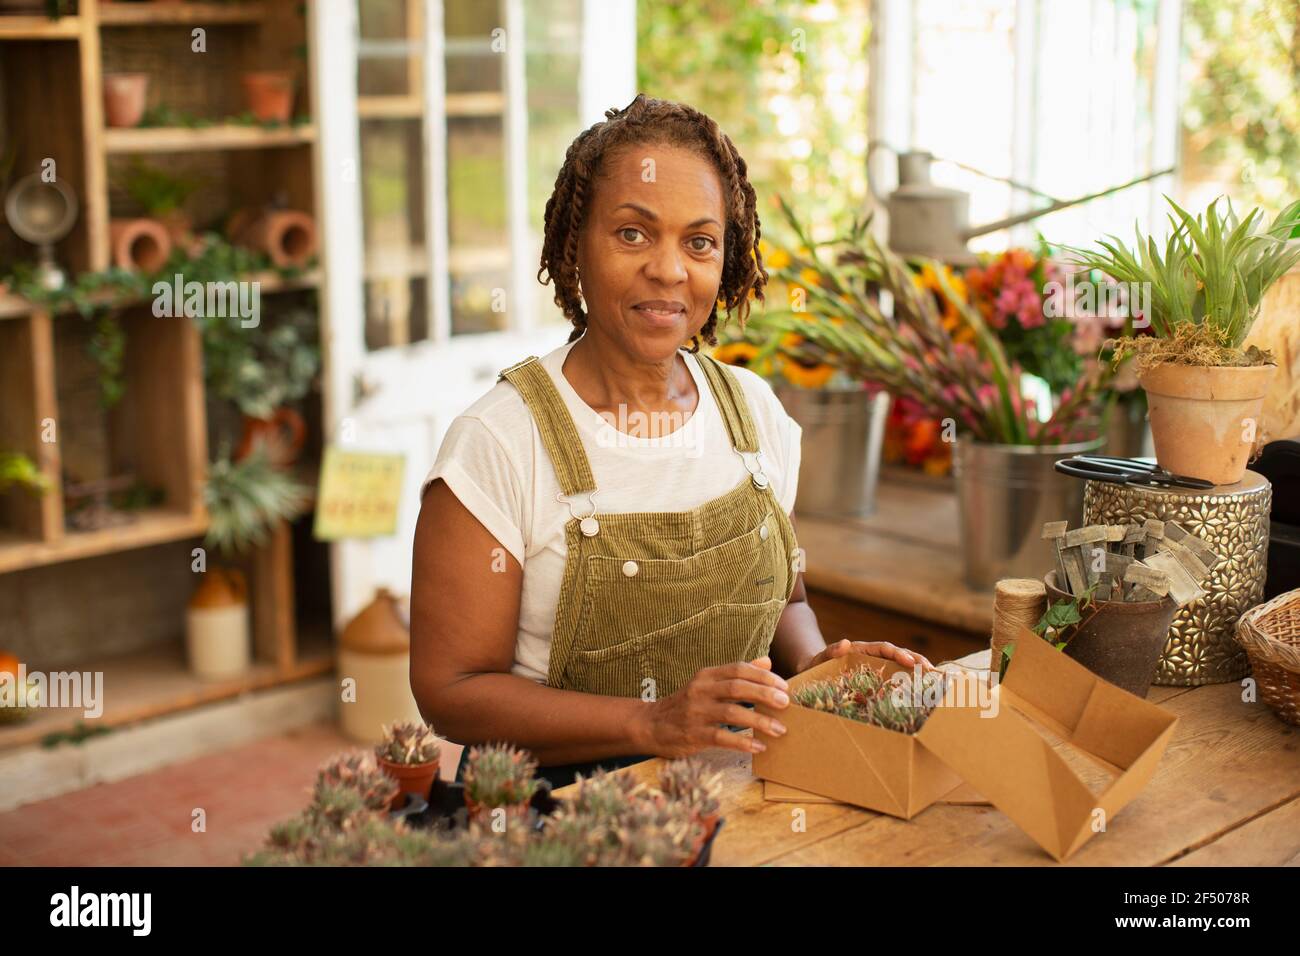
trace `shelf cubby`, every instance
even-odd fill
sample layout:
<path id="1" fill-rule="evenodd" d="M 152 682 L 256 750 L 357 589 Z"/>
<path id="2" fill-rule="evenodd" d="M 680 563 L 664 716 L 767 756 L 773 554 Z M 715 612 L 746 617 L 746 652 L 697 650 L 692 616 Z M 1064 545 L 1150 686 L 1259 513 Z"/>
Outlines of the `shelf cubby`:
<path id="1" fill-rule="evenodd" d="M 120 302 L 107 290 L 98 305 L 113 311 L 125 334 L 122 399 L 110 409 L 102 406 L 99 369 L 86 350 L 98 319 L 0 289 L 0 450 L 30 455 L 52 487 L 40 497 L 13 490 L 0 494 L 0 609 L 13 602 L 25 611 L 21 628 L 0 634 L 33 667 L 45 657 L 107 672 L 114 691 L 102 725 L 121 725 L 326 672 L 334 662 L 329 623 L 328 546 L 310 540 L 310 515 L 276 529 L 266 544 L 246 554 L 255 667 L 241 680 L 206 685 L 189 674 L 178 639 L 193 576 L 174 569 L 209 529 L 202 495 L 210 453 L 201 335 L 189 317 L 154 317 L 150 301 Z M 16 148 L 14 179 L 50 159 L 81 205 L 74 230 L 53 251 L 69 278 L 110 267 L 109 221 L 143 212 L 123 186 L 131 165 L 139 159 L 173 172 L 195 169 L 203 182 L 186 206 L 197 230 L 220 230 L 235 209 L 281 203 L 317 216 L 315 188 L 318 142 L 313 113 L 305 59 L 310 7 L 283 1 L 129 3 L 82 0 L 74 17 L 0 15 L 0 148 Z M 149 75 L 147 105 L 173 112 L 175 125 L 109 129 L 104 117 L 103 76 L 117 71 Z M 293 70 L 298 84 L 291 124 L 271 127 L 245 123 L 241 74 L 264 69 Z M 123 523 L 82 526 L 67 506 L 66 491 L 116 489 L 113 479 L 129 476 L 158 491 L 158 501 L 126 511 Z M 0 726 L 0 749 L 34 743 L 48 732 L 71 729 L 75 715 L 48 710 L 13 728 Z M 268 295 L 308 297 L 321 281 L 317 269 L 286 277 L 274 272 L 237 278 L 260 283 L 265 311 Z M 0 219 L 0 278 L 36 253 Z M 146 645 L 103 638 L 131 636 L 131 613 L 150 616 Z M 82 607 L 51 612 L 45 594 L 85 594 Z M 190 50 L 195 26 L 208 29 L 206 53 Z M 94 585 L 108 567 L 118 572 L 110 589 Z M 312 453 L 319 457 L 319 415 L 307 412 L 314 425 Z M 310 570 L 311 581 L 296 572 L 302 560 Z M 52 422 L 54 441 L 43 440 Z"/>

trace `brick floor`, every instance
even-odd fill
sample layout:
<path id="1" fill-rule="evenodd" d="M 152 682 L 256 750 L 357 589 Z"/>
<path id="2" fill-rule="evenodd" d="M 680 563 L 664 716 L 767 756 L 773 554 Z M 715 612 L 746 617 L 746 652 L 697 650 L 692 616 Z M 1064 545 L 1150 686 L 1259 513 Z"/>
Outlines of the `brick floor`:
<path id="1" fill-rule="evenodd" d="M 320 723 L 113 783 L 103 784 L 0 813 L 0 865 L 103 866 L 163 865 L 168 866 L 236 865 L 248 853 L 259 847 L 271 825 L 295 814 L 305 806 L 317 767 L 330 755 L 356 747 L 330 723 Z M 206 812 L 206 832 L 192 832 L 193 811 L 200 807 Z M 444 744 L 444 763 L 454 766 L 460 747 Z"/>

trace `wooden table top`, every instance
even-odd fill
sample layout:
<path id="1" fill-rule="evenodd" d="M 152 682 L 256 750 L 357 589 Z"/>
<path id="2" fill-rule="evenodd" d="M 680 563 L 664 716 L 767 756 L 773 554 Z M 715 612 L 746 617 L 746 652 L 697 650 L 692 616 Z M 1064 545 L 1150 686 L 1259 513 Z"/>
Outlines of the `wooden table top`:
<path id="1" fill-rule="evenodd" d="M 959 630 L 988 636 L 992 627 L 992 592 L 973 591 L 964 584 L 957 500 L 952 488 L 882 481 L 878 487 L 876 512 L 868 517 L 827 519 L 795 514 L 796 534 L 806 558 L 804 577 L 806 586 Z"/>
<path id="2" fill-rule="evenodd" d="M 1282 722 L 1262 703 L 1243 703 L 1241 685 L 1231 683 L 1193 688 L 1153 687 L 1147 698 L 1180 717 L 1175 733 L 1150 784 L 1111 820 L 1108 830 L 1093 837 L 1064 865 L 1103 866 L 1300 865 L 1300 731 Z M 712 850 L 712 865 L 840 865 L 863 866 L 914 865 L 1054 865 L 1054 861 L 1006 816 L 992 806 L 934 804 L 909 822 L 844 804 L 765 802 L 762 781 L 751 776 L 749 755 L 714 749 L 700 757 L 723 774 L 722 816 L 726 819 Z M 657 758 L 617 771 L 654 784 L 665 761 Z M 987 650 L 960 660 L 965 666 L 987 665 Z M 802 833 L 793 828 L 795 807 L 806 811 Z"/>

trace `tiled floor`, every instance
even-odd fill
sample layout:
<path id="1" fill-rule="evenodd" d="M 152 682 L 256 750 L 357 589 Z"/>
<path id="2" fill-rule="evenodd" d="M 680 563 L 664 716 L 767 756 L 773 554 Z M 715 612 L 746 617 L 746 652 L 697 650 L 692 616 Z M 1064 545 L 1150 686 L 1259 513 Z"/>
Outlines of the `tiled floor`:
<path id="1" fill-rule="evenodd" d="M 331 724 L 320 723 L 114 783 L 101 785 L 0 813 L 0 866 L 28 865 L 133 866 L 236 865 L 248 853 L 259 847 L 271 825 L 294 815 L 306 805 L 317 767 L 331 755 L 356 747 Z M 206 832 L 193 832 L 192 823 L 197 807 L 206 812 Z M 456 759 L 459 747 L 443 746 L 445 757 Z"/>

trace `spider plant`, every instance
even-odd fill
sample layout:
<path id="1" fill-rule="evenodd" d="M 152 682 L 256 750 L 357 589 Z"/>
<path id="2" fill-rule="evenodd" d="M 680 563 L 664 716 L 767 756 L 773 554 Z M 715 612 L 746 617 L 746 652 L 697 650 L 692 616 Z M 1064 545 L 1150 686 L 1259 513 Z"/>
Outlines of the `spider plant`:
<path id="1" fill-rule="evenodd" d="M 290 473 L 273 465 L 262 448 L 258 448 L 242 460 L 234 461 L 224 455 L 211 464 L 203 498 L 210 518 L 207 540 L 212 547 L 226 554 L 237 554 L 263 542 L 277 521 L 293 519 L 304 513 L 310 500 L 311 489 L 297 481 Z"/>

